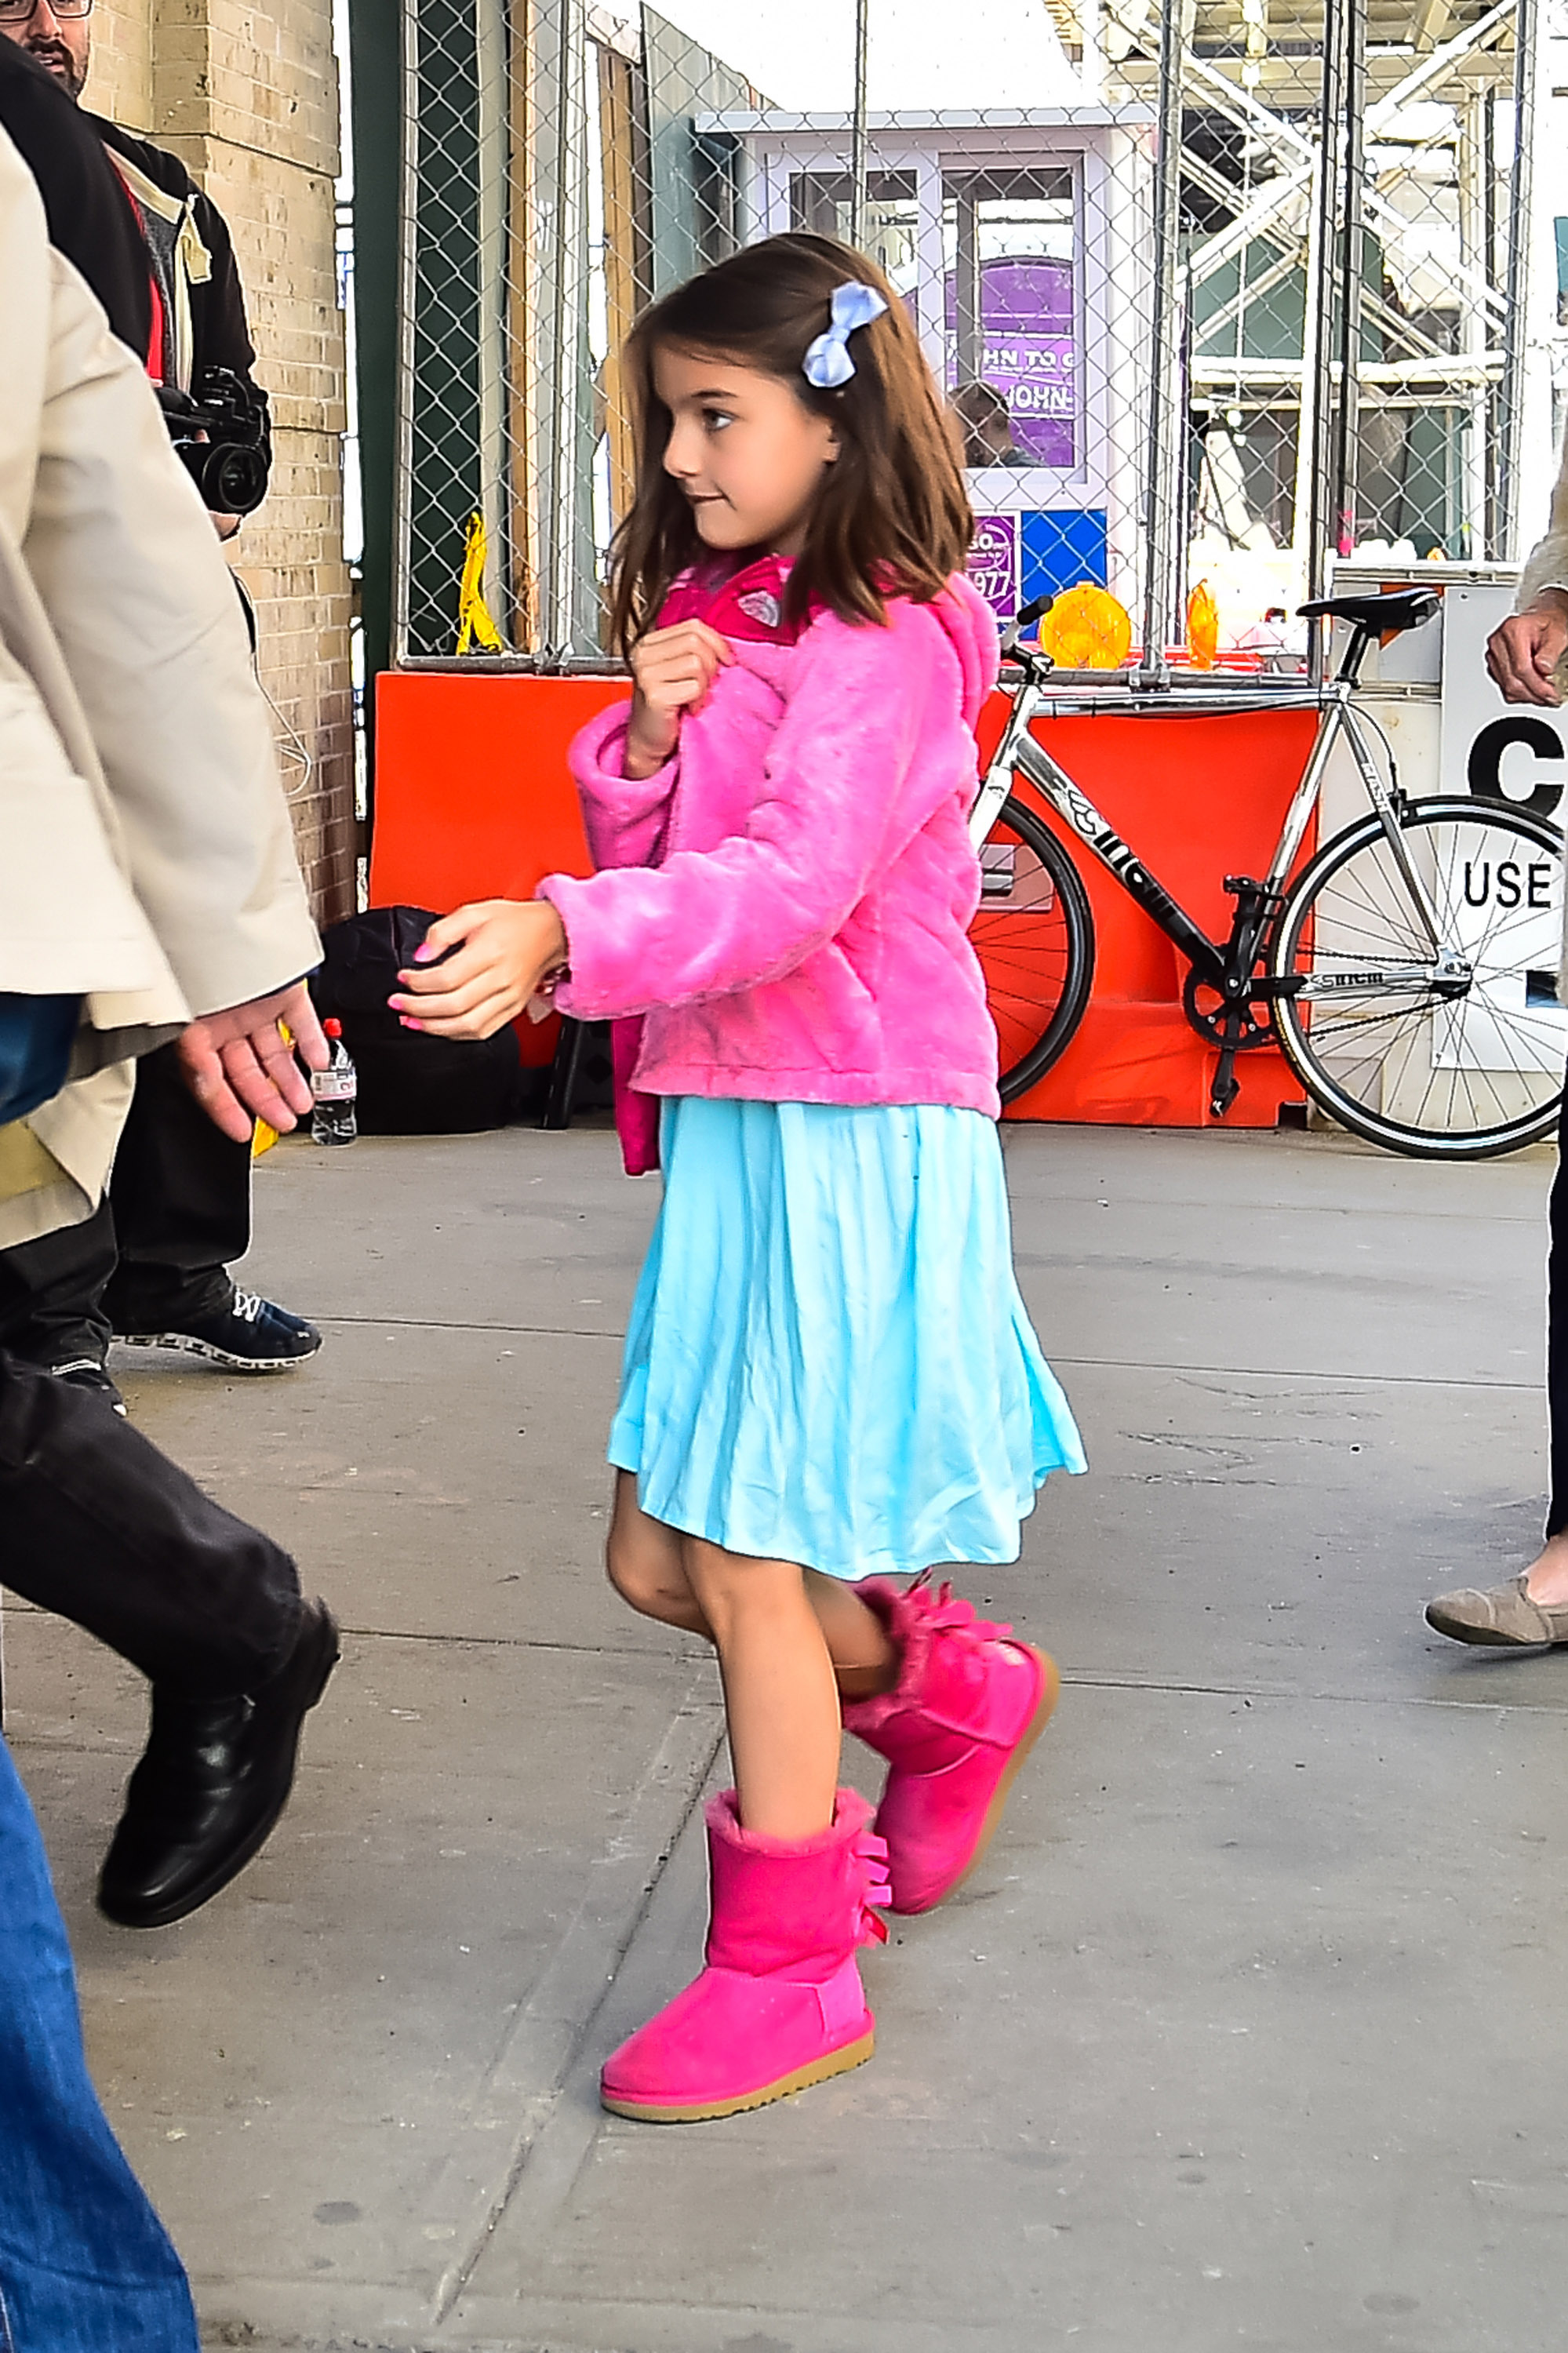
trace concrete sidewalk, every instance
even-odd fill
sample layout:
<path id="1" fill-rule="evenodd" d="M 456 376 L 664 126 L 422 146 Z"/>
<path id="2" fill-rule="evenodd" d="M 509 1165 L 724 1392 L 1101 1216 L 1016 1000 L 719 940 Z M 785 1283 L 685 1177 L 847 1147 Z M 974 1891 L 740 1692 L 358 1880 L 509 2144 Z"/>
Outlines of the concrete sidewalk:
<path id="1" fill-rule="evenodd" d="M 1322 1137 L 1015 1129 L 1008 1138 L 1022 1286 L 1085 1427 L 1092 1473 L 1046 1490 L 1017 1568 L 971 1577 L 966 1590 L 1056 1651 L 1068 1685 L 1057 1720 L 976 1881 L 867 1963 L 880 2044 L 871 2067 L 753 2117 L 666 2132 L 603 2117 L 593 2093 L 603 2052 L 693 1972 L 703 1926 L 698 1803 L 721 1728 L 712 1666 L 612 1602 L 599 1570 L 607 1484 L 601 1456 L 623 1320 L 656 1193 L 619 1177 L 612 1137 L 582 1130 L 274 1152 L 260 1167 L 253 1282 L 327 1324 L 323 1358 L 287 1380 L 244 1383 L 175 1359 L 120 1358 L 136 1419 L 228 1502 L 282 1536 L 345 1620 L 345 1662 L 310 1729 L 297 1799 L 268 1851 L 228 1894 L 179 1929 L 137 1938 L 97 1919 L 90 1889 L 143 1723 L 136 1681 L 67 1627 L 7 1612 L 9 1732 L 43 1821 L 80 1961 L 90 2049 L 110 2114 L 185 2253 L 214 2343 L 608 2353 L 944 2353 L 1070 2345 L 1085 2353 L 1531 2353 L 1560 2344 L 1568 2290 L 1568 1831 L 1559 1802 L 1568 1661 L 1465 1654 L 1425 1632 L 1420 1604 L 1444 1582 L 1492 1582 L 1527 1558 L 1540 1514 L 1544 1154 L 1471 1170 L 1422 1168 Z"/>

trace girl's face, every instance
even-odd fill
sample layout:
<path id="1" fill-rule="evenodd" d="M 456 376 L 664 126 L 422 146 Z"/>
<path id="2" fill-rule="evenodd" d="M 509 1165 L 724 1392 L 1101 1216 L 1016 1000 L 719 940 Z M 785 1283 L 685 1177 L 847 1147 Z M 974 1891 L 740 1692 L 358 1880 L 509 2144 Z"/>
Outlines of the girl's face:
<path id="1" fill-rule="evenodd" d="M 761 546 L 786 558 L 799 554 L 826 470 L 838 456 L 839 439 L 830 421 L 810 410 L 782 379 L 736 362 L 661 344 L 654 353 L 654 388 L 673 420 L 662 463 L 691 503 L 696 529 L 705 545 L 728 553 Z"/>

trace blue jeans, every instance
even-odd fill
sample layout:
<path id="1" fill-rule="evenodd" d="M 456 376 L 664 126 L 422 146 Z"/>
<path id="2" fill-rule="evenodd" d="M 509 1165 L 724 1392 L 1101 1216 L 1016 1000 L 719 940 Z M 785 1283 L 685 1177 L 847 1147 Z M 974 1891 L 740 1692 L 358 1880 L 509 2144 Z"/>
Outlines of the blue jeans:
<path id="1" fill-rule="evenodd" d="M 197 2329 L 184 2268 L 108 2126 L 86 2070 L 70 1953 L 36 1821 L 4 1742 L 0 1739 L 0 2353 L 198 2353 Z"/>

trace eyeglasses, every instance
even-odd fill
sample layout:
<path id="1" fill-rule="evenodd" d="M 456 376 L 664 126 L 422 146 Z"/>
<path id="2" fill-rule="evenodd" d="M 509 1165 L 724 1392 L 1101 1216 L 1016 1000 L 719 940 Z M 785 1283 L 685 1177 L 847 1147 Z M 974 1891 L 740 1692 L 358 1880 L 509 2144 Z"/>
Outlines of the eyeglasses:
<path id="1" fill-rule="evenodd" d="M 41 0 L 0 0 L 0 23 L 8 26 L 26 24 L 36 15 Z M 84 18 L 92 13 L 93 0 L 48 0 L 51 14 L 61 20 Z"/>

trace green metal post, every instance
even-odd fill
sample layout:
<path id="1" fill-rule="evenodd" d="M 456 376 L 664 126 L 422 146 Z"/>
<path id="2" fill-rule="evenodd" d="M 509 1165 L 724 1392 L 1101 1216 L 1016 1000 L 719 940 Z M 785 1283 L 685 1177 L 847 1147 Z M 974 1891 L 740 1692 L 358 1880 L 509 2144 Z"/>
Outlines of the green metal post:
<path id="1" fill-rule="evenodd" d="M 366 677 L 366 726 L 374 731 L 374 678 L 391 664 L 391 639 L 395 406 L 398 345 L 397 314 L 401 93 L 398 0 L 349 0 L 355 244 L 354 292 L 364 525 L 362 606 Z"/>

